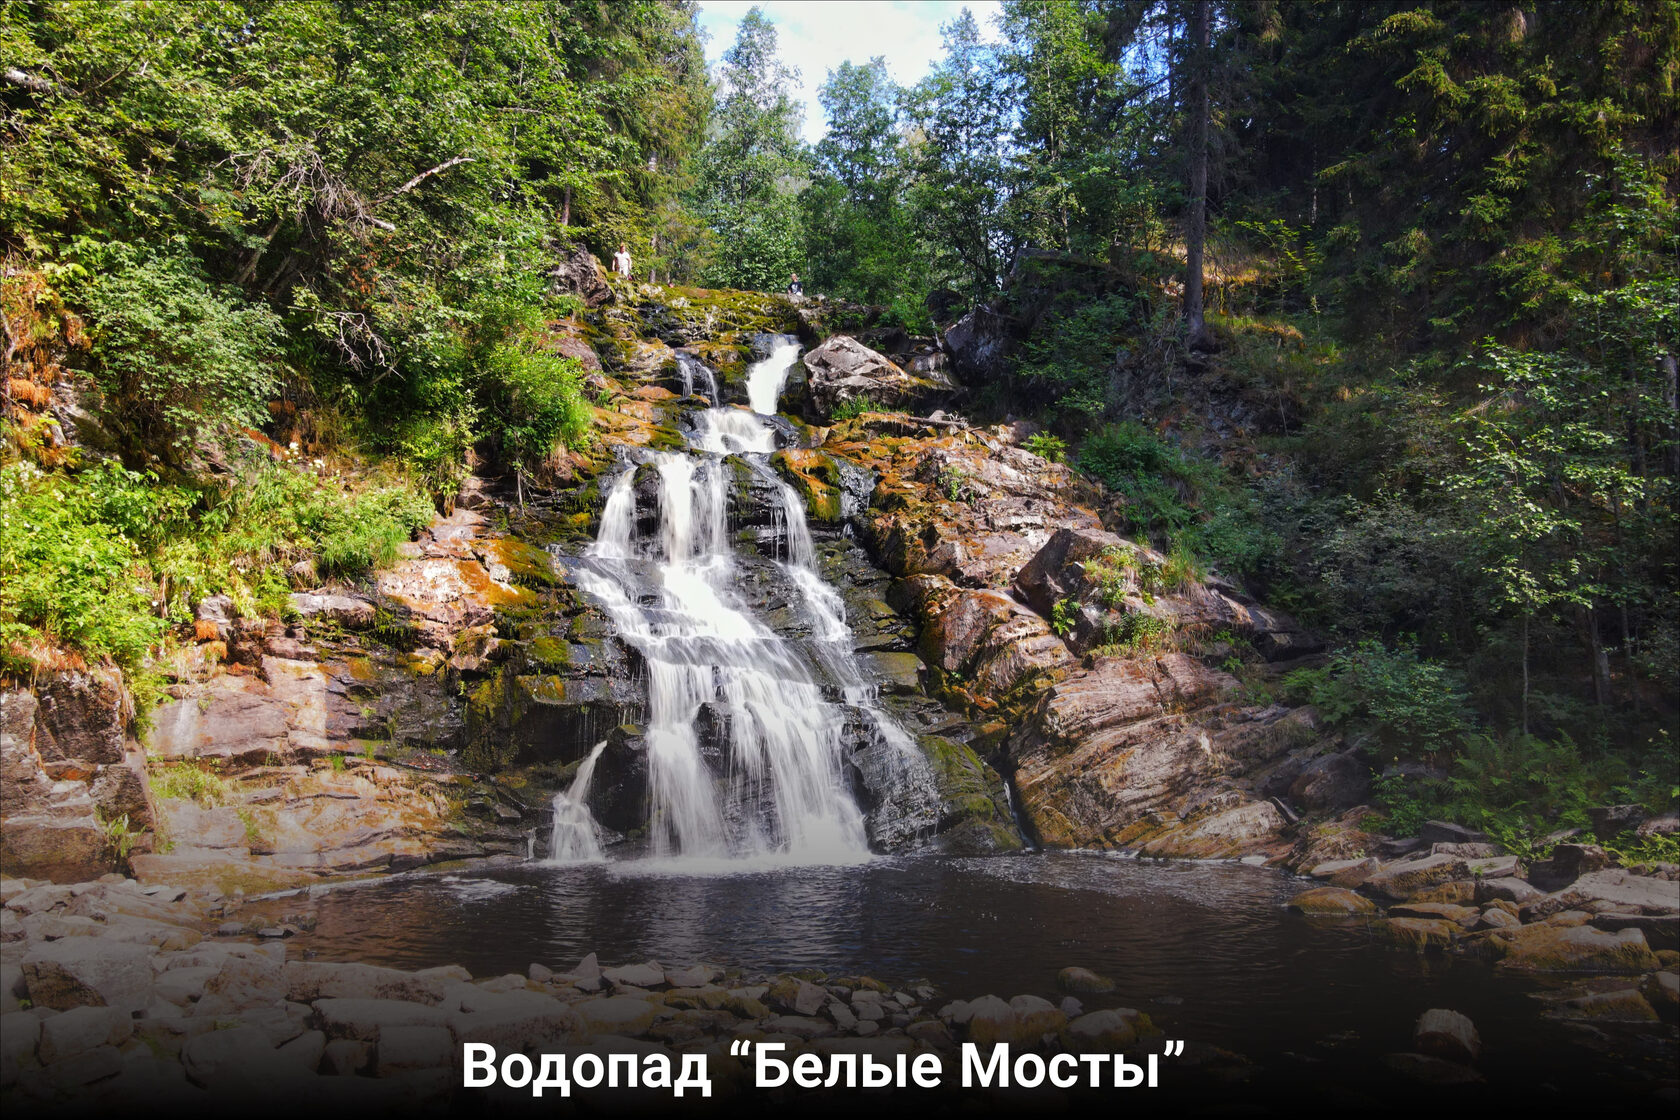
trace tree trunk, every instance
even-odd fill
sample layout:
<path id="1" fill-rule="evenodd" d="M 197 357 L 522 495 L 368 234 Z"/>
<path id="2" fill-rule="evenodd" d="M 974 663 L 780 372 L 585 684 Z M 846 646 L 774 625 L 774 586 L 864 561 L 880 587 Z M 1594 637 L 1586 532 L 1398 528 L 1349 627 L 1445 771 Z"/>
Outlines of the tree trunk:
<path id="1" fill-rule="evenodd" d="M 561 222 L 562 227 L 569 227 L 572 192 L 572 187 L 568 186 L 564 188 Z"/>
<path id="2" fill-rule="evenodd" d="M 1190 206 L 1186 230 L 1187 254 L 1184 305 L 1188 345 L 1192 348 L 1205 348 L 1207 337 L 1204 319 L 1203 274 L 1208 167 L 1209 87 L 1209 9 L 1211 0 L 1195 0 L 1191 7 L 1189 56 L 1191 85 L 1189 97 L 1190 125 L 1189 175 L 1190 181 Z"/>
<path id="3" fill-rule="evenodd" d="M 1596 706 L 1603 707 L 1610 703 L 1608 654 L 1600 639 L 1598 614 L 1595 608 L 1581 605 L 1577 610 L 1577 631 L 1588 655 Z"/>
<path id="4" fill-rule="evenodd" d="M 1525 613 L 1523 617 L 1522 638 L 1522 692 L 1521 703 L 1522 733 L 1526 738 L 1529 733 L 1529 696 L 1530 690 L 1529 673 L 1530 615 Z"/>

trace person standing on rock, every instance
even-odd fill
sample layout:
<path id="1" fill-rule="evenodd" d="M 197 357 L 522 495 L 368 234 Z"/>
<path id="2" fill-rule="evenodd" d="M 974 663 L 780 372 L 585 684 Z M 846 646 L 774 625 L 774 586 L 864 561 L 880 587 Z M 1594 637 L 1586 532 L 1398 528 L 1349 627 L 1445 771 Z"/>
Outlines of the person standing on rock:
<path id="1" fill-rule="evenodd" d="M 618 250 L 612 258 L 612 265 L 614 273 L 627 280 L 631 278 L 632 266 L 631 256 L 626 243 L 621 243 Z"/>
<path id="2" fill-rule="evenodd" d="M 803 291 L 802 283 L 796 273 L 793 273 L 789 284 L 787 288 L 787 294 L 794 297 L 803 297 Z"/>

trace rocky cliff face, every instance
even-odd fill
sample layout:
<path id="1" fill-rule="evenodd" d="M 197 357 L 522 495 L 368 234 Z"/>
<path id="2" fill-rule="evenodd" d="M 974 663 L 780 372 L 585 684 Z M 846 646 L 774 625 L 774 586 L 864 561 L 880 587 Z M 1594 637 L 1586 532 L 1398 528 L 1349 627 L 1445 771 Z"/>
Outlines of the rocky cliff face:
<path id="1" fill-rule="evenodd" d="M 0 690 L 0 817 L 0 865 L 7 870 L 29 868 L 41 875 L 67 880 L 98 876 L 114 867 L 122 835 L 142 833 L 153 826 L 156 810 L 144 778 L 144 764 L 137 745 L 128 735 L 133 709 L 119 674 L 111 669 L 55 673 L 39 681 L 34 689 L 18 687 Z"/>
<path id="2" fill-rule="evenodd" d="M 1236 680 L 1216 667 L 1243 642 L 1270 659 L 1312 651 L 1316 642 L 1286 617 L 1248 600 L 1229 585 L 1172 574 L 1166 557 L 1103 530 L 1104 494 L 1069 471 L 1021 448 L 1015 428 L 975 430 L 953 422 L 870 413 L 826 431 L 819 451 L 870 470 L 880 481 L 855 527 L 898 580 L 893 599 L 919 626 L 918 646 L 938 694 L 986 722 L 980 744 L 985 755 L 1015 780 L 1023 813 L 1038 839 L 1053 846 L 1137 848 L 1153 854 L 1204 857 L 1261 854 L 1280 858 L 1289 847 L 1290 810 L 1268 796 L 1280 770 L 1297 771 L 1332 745 L 1318 736 L 1311 713 L 1243 704 Z"/>

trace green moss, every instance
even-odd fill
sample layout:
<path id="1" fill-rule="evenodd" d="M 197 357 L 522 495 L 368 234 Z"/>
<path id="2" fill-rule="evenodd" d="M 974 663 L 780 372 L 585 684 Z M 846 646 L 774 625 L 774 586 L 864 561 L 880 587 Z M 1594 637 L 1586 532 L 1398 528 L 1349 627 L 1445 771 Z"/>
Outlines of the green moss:
<path id="1" fill-rule="evenodd" d="M 784 449 L 771 456 L 771 465 L 804 498 L 808 517 L 818 522 L 835 523 L 843 519 L 843 492 L 840 471 L 832 456 L 820 451 L 799 449 Z"/>
<path id="2" fill-rule="evenodd" d="M 1020 840 L 1004 800 L 1002 778 L 965 744 L 939 736 L 926 736 L 919 742 L 934 771 L 937 784 L 945 800 L 942 816 L 947 825 L 941 839 L 948 850 L 975 851 L 1013 850 L 1020 847 Z"/>
<path id="3" fill-rule="evenodd" d="M 517 585 L 541 590 L 554 586 L 559 582 L 547 552 L 539 547 L 511 537 L 503 537 L 486 542 L 485 549 L 493 559 L 508 569 L 512 582 Z"/>
<path id="4" fill-rule="evenodd" d="M 557 669 L 565 667 L 571 660 L 571 645 L 565 641 L 545 635 L 532 640 L 527 650 L 527 655 L 530 661 L 537 666 Z"/>

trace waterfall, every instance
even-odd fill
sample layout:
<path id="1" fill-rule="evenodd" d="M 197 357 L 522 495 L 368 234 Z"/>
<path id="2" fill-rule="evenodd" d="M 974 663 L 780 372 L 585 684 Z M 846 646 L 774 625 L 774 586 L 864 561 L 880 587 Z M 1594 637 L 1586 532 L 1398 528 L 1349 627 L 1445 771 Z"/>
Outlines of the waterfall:
<path id="1" fill-rule="evenodd" d="M 585 803 L 596 764 L 607 744 L 603 741 L 597 744 L 578 768 L 570 786 L 556 794 L 553 800 L 553 815 L 548 856 L 549 862 L 563 864 L 600 861 L 604 859 L 598 827 Z"/>
<path id="2" fill-rule="evenodd" d="M 749 402 L 753 412 L 762 415 L 774 415 L 779 399 L 793 365 L 798 359 L 799 350 L 797 342 L 789 340 L 776 344 L 768 357 L 750 367 L 747 374 L 747 385 Z"/>
<path id="3" fill-rule="evenodd" d="M 869 742 L 903 756 L 907 782 L 929 770 L 912 738 L 887 715 L 856 663 L 842 601 L 816 570 L 816 553 L 801 500 L 771 472 L 765 458 L 775 447 L 775 429 L 766 421 L 799 349 L 790 341 L 752 368 L 747 378 L 754 411 L 713 406 L 697 414 L 688 452 L 637 452 L 639 465 L 618 474 L 609 490 L 597 538 L 574 571 L 580 589 L 605 610 L 619 638 L 639 652 L 645 665 L 648 703 L 641 738 L 649 800 L 648 839 L 655 857 L 720 858 L 770 856 L 795 862 L 850 862 L 869 858 L 864 820 L 845 780 L 843 755 L 861 723 Z M 738 592 L 740 577 L 727 529 L 729 485 L 735 469 L 725 456 L 740 456 L 750 470 L 779 488 L 781 529 L 788 546 L 782 569 L 804 600 L 815 631 L 809 647 L 816 665 L 754 615 Z M 652 533 L 637 529 L 637 492 L 657 500 L 658 524 Z M 823 679 L 839 684 L 840 702 L 824 696 Z M 704 365 L 684 373 L 688 385 Z"/>
<path id="4" fill-rule="evenodd" d="M 715 373 L 703 363 L 689 355 L 680 353 L 676 357 L 679 370 L 683 380 L 683 396 L 688 397 L 694 395 L 695 379 L 697 374 L 704 380 L 706 399 L 714 406 L 718 404 L 719 397 Z"/>

